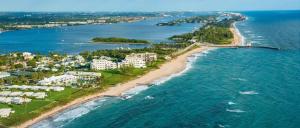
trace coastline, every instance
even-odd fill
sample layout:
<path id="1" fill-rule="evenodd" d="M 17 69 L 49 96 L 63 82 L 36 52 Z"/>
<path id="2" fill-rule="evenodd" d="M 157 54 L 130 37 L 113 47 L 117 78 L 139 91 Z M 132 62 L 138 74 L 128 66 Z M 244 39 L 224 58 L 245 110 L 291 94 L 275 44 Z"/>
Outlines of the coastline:
<path id="1" fill-rule="evenodd" d="M 194 49 L 183 54 L 170 61 L 165 63 L 158 69 L 153 70 L 142 76 L 126 83 L 120 84 L 114 87 L 112 87 L 103 92 L 79 98 L 66 104 L 62 106 L 58 106 L 50 110 L 31 120 L 25 122 L 15 127 L 20 128 L 28 127 L 38 122 L 62 111 L 72 106 L 80 104 L 96 98 L 98 98 L 106 96 L 119 96 L 124 92 L 141 84 L 141 83 L 145 84 L 149 84 L 160 78 L 167 77 L 173 74 L 179 73 L 185 69 L 187 64 L 187 58 L 193 54 L 201 52 L 212 49 L 213 48 L 203 46 L 202 47 Z"/>
<path id="2" fill-rule="evenodd" d="M 119 96 L 124 92 L 141 84 L 150 84 L 162 78 L 170 76 L 174 74 L 182 72 L 186 68 L 187 64 L 187 61 L 188 57 L 196 53 L 203 52 L 209 50 L 214 49 L 214 47 L 208 46 L 202 46 L 199 48 L 197 48 L 189 51 L 167 62 L 160 66 L 160 68 L 149 72 L 146 74 L 136 79 L 129 81 L 130 82 L 120 84 L 114 87 L 109 88 L 103 92 L 90 95 L 79 98 L 66 104 L 67 105 L 59 106 L 55 107 L 50 110 L 31 120 L 29 120 L 15 127 L 20 128 L 29 127 L 34 124 L 42 120 L 52 116 L 71 107 L 91 100 L 102 97 L 109 96 Z M 234 36 L 232 43 L 226 46 L 234 46 L 243 45 L 243 38 L 234 24 L 232 28 L 231 26 L 230 30 L 234 35 Z"/>
<path id="3" fill-rule="evenodd" d="M 234 34 L 234 38 L 232 44 L 230 45 L 235 45 L 236 46 L 241 45 L 245 45 L 245 39 L 244 38 L 237 27 L 236 26 L 236 21 L 235 24 L 234 22 L 232 26 L 234 26 L 230 28 L 230 31 Z"/>

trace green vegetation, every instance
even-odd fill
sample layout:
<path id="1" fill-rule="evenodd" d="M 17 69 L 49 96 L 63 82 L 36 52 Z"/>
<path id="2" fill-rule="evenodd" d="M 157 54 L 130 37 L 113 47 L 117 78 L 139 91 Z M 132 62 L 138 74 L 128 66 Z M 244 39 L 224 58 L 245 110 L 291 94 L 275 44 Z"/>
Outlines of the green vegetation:
<path id="1" fill-rule="evenodd" d="M 58 92 L 51 91 L 47 92 L 48 97 L 42 100 L 36 99 L 32 99 L 32 102 L 25 104 L 20 105 L 10 104 L 4 104 L 0 103 L 0 108 L 12 108 L 16 113 L 11 114 L 9 118 L 0 118 L 0 122 L 4 125 L 9 126 L 13 126 L 18 125 L 26 121 L 34 118 L 54 107 L 64 105 L 80 97 L 81 97 L 104 91 L 108 88 L 129 81 L 138 77 L 152 70 L 159 68 L 160 65 L 167 61 L 164 56 L 172 56 L 172 54 L 185 48 L 191 45 L 191 43 L 161 43 L 159 44 L 154 44 L 149 47 L 141 49 L 104 50 L 100 50 L 91 52 L 85 52 L 79 53 L 88 61 L 92 60 L 94 56 L 108 56 L 116 59 L 114 61 L 119 61 L 125 58 L 125 56 L 132 53 L 136 53 L 151 52 L 157 53 L 158 57 L 156 61 L 147 63 L 147 68 L 140 68 L 126 67 L 114 70 L 94 71 L 102 73 L 101 82 L 97 84 L 101 86 L 84 86 L 80 88 L 75 88 L 67 87 L 64 91 Z M 60 72 L 42 71 L 30 72 L 30 74 L 22 73 L 21 75 L 17 76 L 8 77 L 0 80 L 0 84 L 30 84 L 34 83 L 38 80 L 54 75 L 57 75 L 63 73 L 63 70 L 59 71 Z M 6 59 L 2 61 L 3 65 L 7 65 L 5 63 L 23 60 L 23 58 L 18 55 L 14 57 L 8 56 L 1 56 Z M 58 61 L 65 55 L 60 55 L 56 53 L 52 53 L 48 56 Z M 35 65 L 39 58 L 44 56 L 38 55 L 33 59 L 27 62 L 31 65 Z"/>
<path id="2" fill-rule="evenodd" d="M 0 118 L 1 123 L 7 126 L 14 126 L 34 118 L 51 109 L 58 106 L 64 105 L 78 98 L 104 91 L 108 88 L 119 84 L 124 83 L 143 75 L 152 70 L 159 68 L 159 66 L 167 61 L 166 57 L 175 57 L 184 53 L 196 47 L 190 40 L 194 39 L 201 42 L 206 42 L 218 44 L 226 44 L 231 42 L 233 35 L 229 29 L 233 22 L 240 20 L 241 19 L 233 17 L 235 18 L 227 19 L 220 21 L 208 22 L 200 29 L 191 33 L 180 35 L 176 35 L 170 38 L 176 42 L 170 43 L 153 44 L 149 47 L 138 49 L 101 50 L 95 51 L 86 51 L 79 54 L 87 61 L 92 61 L 95 57 L 106 56 L 113 58 L 116 63 L 122 60 L 128 55 L 132 53 L 141 53 L 148 52 L 157 53 L 158 57 L 156 61 L 148 62 L 146 68 L 140 68 L 126 67 L 112 70 L 94 71 L 102 74 L 101 79 L 96 81 L 97 86 L 84 86 L 77 88 L 66 87 L 64 91 L 58 92 L 51 91 L 46 93 L 49 96 L 42 100 L 34 99 L 29 103 L 20 105 L 6 104 L 0 103 L 0 108 L 12 108 L 16 113 L 11 114 L 9 118 Z M 87 66 L 67 68 L 63 66 L 59 67 L 57 72 L 47 71 L 34 71 L 29 68 L 25 69 L 21 65 L 15 62 L 26 62 L 27 66 L 31 67 L 35 67 L 42 57 L 43 58 L 48 59 L 45 56 L 37 55 L 31 60 L 25 60 L 21 55 L 21 53 L 15 53 L 8 55 L 0 55 L 0 70 L 12 72 L 16 71 L 21 74 L 17 75 L 13 74 L 13 76 L 2 79 L 0 79 L 0 84 L 34 84 L 39 80 L 51 76 L 61 74 L 69 70 L 86 71 L 90 71 Z M 94 38 L 93 41 L 96 42 L 129 43 L 149 43 L 148 41 L 122 38 L 113 38 Z M 58 62 L 67 56 L 56 53 L 50 53 L 49 58 L 54 61 L 49 61 L 49 67 L 53 66 L 54 62 Z M 199 22 L 204 20 L 200 18 L 196 19 L 184 20 L 180 22 Z M 24 73 L 20 73 L 21 70 Z"/>
<path id="3" fill-rule="evenodd" d="M 48 92 L 48 97 L 42 100 L 35 99 L 34 98 L 32 102 L 25 104 L 19 105 L 15 105 L 1 104 L 0 102 L 0 108 L 5 108 L 10 107 L 16 112 L 13 114 L 8 118 L 1 118 L 0 121 L 3 124 L 7 126 L 12 126 L 20 124 L 39 115 L 44 112 L 56 106 L 64 105 L 73 100 L 80 97 L 92 94 L 101 92 L 110 87 L 117 85 L 117 84 L 126 82 L 144 74 L 156 68 L 166 60 L 163 60 L 159 59 L 159 60 L 153 63 L 149 64 L 148 63 L 149 67 L 142 69 L 135 68 L 131 67 L 123 68 L 116 70 L 114 70 L 98 71 L 102 73 L 102 82 L 100 87 L 94 88 L 65 88 L 65 90 L 61 92 Z"/>
<path id="4" fill-rule="evenodd" d="M 145 40 L 130 39 L 124 38 L 111 37 L 107 38 L 97 37 L 92 39 L 93 42 L 106 43 L 125 43 L 140 44 L 146 44 L 150 43 L 149 41 Z"/>
<path id="5" fill-rule="evenodd" d="M 229 28 L 221 27 L 219 27 L 211 26 L 195 32 L 195 39 L 196 39 L 202 42 L 210 42 L 214 44 L 230 44 L 232 41 L 233 37 L 234 37 L 232 32 L 231 32 Z"/>
<path id="6" fill-rule="evenodd" d="M 89 13 L 85 12 L 71 13 L 66 12 L 66 13 L 62 12 L 56 13 L 43 13 L 21 12 L 5 12 L 7 13 L 2 13 L 0 16 L 0 31 L 12 30 L 16 30 L 36 28 L 44 28 L 64 26 L 66 25 L 69 26 L 77 25 L 92 24 L 107 24 L 112 23 L 129 22 L 133 22 L 143 20 L 146 18 L 150 17 L 154 17 L 158 16 L 158 13 L 134 13 L 136 12 L 128 13 L 121 13 L 123 12 L 117 13 L 106 13 L 108 14 L 100 13 Z"/>
<path id="7" fill-rule="evenodd" d="M 213 15 L 211 16 L 196 16 L 187 18 L 179 19 L 167 22 L 159 23 L 155 25 L 159 26 L 172 26 L 179 25 L 183 23 L 205 23 L 215 21 L 216 17 L 217 16 Z"/>
<path id="8" fill-rule="evenodd" d="M 216 44 L 229 44 L 231 43 L 233 38 L 233 34 L 230 30 L 229 28 L 223 27 L 212 26 L 208 26 L 204 28 L 202 28 L 192 33 L 182 34 L 184 35 L 177 35 L 170 38 L 177 41 L 188 41 L 194 39 L 200 42 L 206 42 Z"/>
<path id="9" fill-rule="evenodd" d="M 176 35 L 168 38 L 177 42 L 189 41 L 194 40 L 198 42 L 203 43 L 222 44 L 229 44 L 231 43 L 234 36 L 232 32 L 231 33 L 230 28 L 234 22 L 242 20 L 243 17 L 238 17 L 238 16 L 228 19 L 224 19 L 220 21 L 216 21 L 205 24 L 204 26 L 193 32 L 180 35 Z"/>
<path id="10" fill-rule="evenodd" d="M 61 92 L 50 92 L 48 93 L 48 97 L 42 100 L 37 99 L 33 99 L 30 103 L 20 105 L 10 104 L 12 105 L 6 104 L 0 104 L 0 108 L 11 108 L 16 112 L 13 114 L 11 114 L 9 118 L 2 118 L 0 119 L 1 123 L 7 126 L 17 125 L 25 121 L 33 118 L 36 117 L 42 113 L 56 106 L 61 105 L 68 103 L 68 102 L 86 94 L 88 94 L 89 90 L 83 90 L 72 88 L 65 88 L 65 90 Z"/>

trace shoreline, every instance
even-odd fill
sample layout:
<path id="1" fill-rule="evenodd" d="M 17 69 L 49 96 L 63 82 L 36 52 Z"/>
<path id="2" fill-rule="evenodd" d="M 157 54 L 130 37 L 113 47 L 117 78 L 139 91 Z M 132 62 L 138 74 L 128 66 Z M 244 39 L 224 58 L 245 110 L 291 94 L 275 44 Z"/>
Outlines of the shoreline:
<path id="1" fill-rule="evenodd" d="M 162 78 L 170 76 L 174 74 L 180 73 L 186 69 L 188 63 L 187 61 L 188 57 L 196 53 L 198 53 L 214 49 L 214 47 L 208 46 L 202 46 L 199 48 L 193 49 L 161 65 L 159 69 L 156 69 L 147 73 L 140 77 L 130 81 L 109 88 L 103 92 L 98 93 L 78 98 L 66 104 L 67 105 L 59 106 L 55 107 L 50 110 L 49 111 L 42 114 L 37 117 L 27 121 L 19 125 L 13 127 L 22 128 L 29 127 L 36 123 L 54 115 L 71 107 L 97 98 L 108 96 L 121 96 L 122 93 L 130 89 L 140 85 L 140 83 L 146 84 L 150 84 Z M 239 32 L 239 31 L 235 26 L 235 24 L 232 25 L 235 27 L 231 27 L 230 30 L 234 35 L 234 37 L 232 43 L 226 46 L 234 46 L 243 45 L 243 37 Z"/>
<path id="2" fill-rule="evenodd" d="M 113 87 L 108 88 L 108 89 L 103 92 L 98 93 L 82 97 L 72 101 L 62 106 L 58 106 L 50 110 L 31 120 L 29 120 L 15 127 L 20 128 L 28 127 L 42 120 L 52 116 L 71 107 L 91 100 L 102 97 L 107 96 L 119 96 L 124 92 L 139 85 L 141 84 L 139 83 L 149 84 L 161 78 L 170 76 L 173 74 L 179 73 L 185 69 L 187 65 L 187 58 L 193 54 L 205 51 L 212 49 L 213 48 L 203 46 L 202 47 L 194 49 L 183 54 L 167 62 L 160 66 L 160 68 L 149 72 L 142 76 L 136 79 L 126 82 L 128 83 L 123 83 Z"/>
<path id="3" fill-rule="evenodd" d="M 243 37 L 239 30 L 236 26 L 237 21 L 236 23 L 235 21 L 235 24 L 234 22 L 232 26 L 234 26 L 230 28 L 230 31 L 234 34 L 234 38 L 232 44 L 230 45 L 245 45 L 245 40 L 244 35 Z"/>

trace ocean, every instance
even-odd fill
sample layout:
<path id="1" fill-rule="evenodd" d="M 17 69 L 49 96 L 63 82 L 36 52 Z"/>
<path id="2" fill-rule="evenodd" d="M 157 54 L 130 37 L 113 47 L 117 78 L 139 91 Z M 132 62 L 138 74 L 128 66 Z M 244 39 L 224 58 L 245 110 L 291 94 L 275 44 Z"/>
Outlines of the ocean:
<path id="1" fill-rule="evenodd" d="M 153 86 L 140 86 L 125 93 L 132 98 L 126 100 L 116 97 L 108 97 L 96 99 L 74 107 L 57 114 L 34 125 L 31 127 L 46 127 L 79 128 L 83 127 L 94 128 L 155 128 L 159 127 L 166 128 L 172 127 L 173 128 L 236 128 L 295 128 L 299 127 L 300 121 L 300 18 L 300 11 L 258 11 L 256 12 L 240 12 L 248 17 L 247 21 L 237 23 L 237 27 L 245 38 L 245 42 L 253 45 L 270 46 L 279 48 L 282 50 L 262 49 L 258 48 L 224 49 L 217 49 L 197 54 L 193 57 L 190 57 L 188 66 L 186 70 L 173 76 L 156 81 Z"/>

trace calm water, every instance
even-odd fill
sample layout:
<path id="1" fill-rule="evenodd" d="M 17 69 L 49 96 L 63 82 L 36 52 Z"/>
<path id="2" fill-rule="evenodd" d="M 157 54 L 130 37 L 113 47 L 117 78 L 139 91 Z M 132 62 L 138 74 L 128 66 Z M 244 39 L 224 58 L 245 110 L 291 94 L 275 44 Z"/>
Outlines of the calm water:
<path id="1" fill-rule="evenodd" d="M 197 15 L 197 12 L 192 14 L 181 14 L 175 17 L 153 18 L 143 21 L 132 23 L 124 23 L 101 25 L 88 25 L 80 26 L 64 27 L 45 29 L 33 29 L 29 30 L 13 31 L 5 32 L 0 34 L 0 53 L 5 53 L 19 51 L 28 51 L 30 52 L 46 54 L 52 51 L 71 54 L 78 53 L 82 51 L 104 49 L 112 49 L 120 47 L 140 48 L 147 46 L 139 44 L 140 45 L 133 44 L 129 45 L 123 44 L 93 44 L 89 42 L 93 37 L 119 37 L 139 39 L 145 39 L 150 41 L 157 42 L 168 41 L 167 38 L 173 35 L 180 34 L 192 31 L 195 27 L 199 27 L 199 24 L 185 24 L 178 26 L 166 26 L 162 27 L 154 25 L 157 23 L 163 22 L 187 16 Z"/>
<path id="2" fill-rule="evenodd" d="M 268 45 L 285 49 L 280 51 L 265 49 L 219 49 L 197 54 L 198 58 L 189 58 L 193 60 L 186 71 L 171 78 L 159 81 L 153 86 L 149 88 L 143 87 L 136 88 L 130 92 L 139 93 L 127 100 L 122 100 L 118 98 L 104 98 L 88 102 L 70 109 L 40 122 L 32 127 L 53 127 L 76 128 L 86 127 L 97 128 L 106 128 L 159 127 L 170 128 L 168 127 L 205 128 L 294 128 L 299 128 L 300 120 L 300 40 L 300 11 L 295 12 L 244 12 L 250 19 L 237 25 L 241 32 L 246 37 L 247 41 L 257 45 Z"/>

